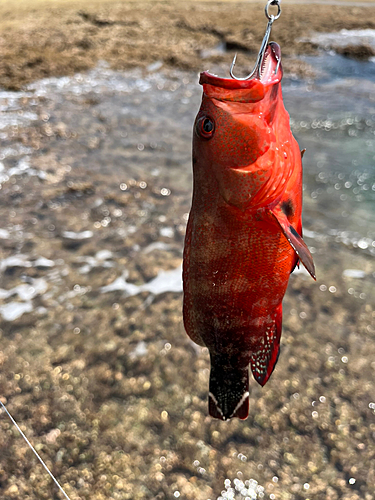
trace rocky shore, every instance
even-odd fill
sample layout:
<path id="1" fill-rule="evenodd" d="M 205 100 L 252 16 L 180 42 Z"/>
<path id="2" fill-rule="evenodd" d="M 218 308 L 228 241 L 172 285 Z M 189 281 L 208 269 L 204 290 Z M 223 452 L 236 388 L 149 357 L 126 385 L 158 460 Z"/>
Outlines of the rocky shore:
<path id="1" fill-rule="evenodd" d="M 248 71 L 249 55 L 255 58 L 265 31 L 264 2 L 188 2 L 158 1 L 123 2 L 108 0 L 101 2 L 59 0 L 52 2 L 37 0 L 33 2 L 19 2 L 18 9 L 8 0 L 0 8 L 1 21 L 0 26 L 0 87 L 16 90 L 33 81 L 44 77 L 69 75 L 92 68 L 101 60 L 107 61 L 113 69 L 126 69 L 154 65 L 196 71 L 218 64 L 229 66 L 235 52 L 244 53 L 238 59 L 239 70 Z M 316 44 L 300 41 L 313 32 L 334 32 L 343 29 L 375 29 L 375 5 L 370 2 L 356 6 L 354 2 L 325 2 L 321 4 L 284 1 L 282 18 L 273 26 L 273 38 L 282 45 L 285 71 L 302 77 L 310 70 L 295 59 L 298 55 L 315 53 Z M 367 57 L 373 53 L 365 47 L 355 51 L 348 49 L 347 53 L 359 57 Z"/>

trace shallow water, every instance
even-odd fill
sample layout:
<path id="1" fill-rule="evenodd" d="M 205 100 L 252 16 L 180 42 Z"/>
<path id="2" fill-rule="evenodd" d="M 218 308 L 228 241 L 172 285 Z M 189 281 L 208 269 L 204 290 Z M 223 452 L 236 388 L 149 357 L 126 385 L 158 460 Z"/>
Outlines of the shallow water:
<path id="1" fill-rule="evenodd" d="M 263 391 L 253 383 L 248 422 L 214 422 L 207 416 L 208 354 L 187 340 L 181 322 L 181 254 L 191 194 L 191 128 L 202 94 L 195 74 L 161 70 L 114 72 L 103 64 L 87 74 L 39 81 L 22 93 L 0 92 L 1 125 L 0 138 L 1 217 L 0 238 L 2 245 L 0 294 L 2 319 L 0 391 L 16 419 L 26 427 L 56 468 L 55 473 L 66 483 L 72 498 L 247 498 L 295 499 L 306 498 L 373 498 L 374 395 L 375 345 L 374 281 L 375 227 L 375 105 L 374 62 L 360 63 L 328 54 L 305 59 L 320 72 L 314 81 L 284 80 L 284 98 L 299 145 L 307 150 L 304 160 L 304 236 L 315 257 L 318 279 L 315 285 L 302 270 L 293 274 L 284 306 L 283 348 L 277 370 Z M 32 498 L 45 498 L 53 489 L 30 455 L 21 462 L 16 455 L 24 447 L 3 419 L 1 475 L 6 498 L 22 493 Z"/>
<path id="2" fill-rule="evenodd" d="M 375 64 L 351 61 L 339 56 L 329 55 L 316 58 L 304 58 L 309 62 L 314 64 L 322 74 L 313 84 L 291 85 L 284 90 L 286 104 L 292 117 L 292 128 L 299 141 L 300 145 L 308 149 L 304 158 L 305 170 L 306 203 L 310 203 L 310 199 L 314 200 L 314 208 L 325 213 L 321 223 L 326 225 L 325 232 L 329 234 L 334 230 L 354 232 L 367 241 L 366 250 L 373 255 L 375 251 L 374 237 L 375 183 L 374 163 L 375 105 L 374 85 L 372 79 L 374 75 Z"/>

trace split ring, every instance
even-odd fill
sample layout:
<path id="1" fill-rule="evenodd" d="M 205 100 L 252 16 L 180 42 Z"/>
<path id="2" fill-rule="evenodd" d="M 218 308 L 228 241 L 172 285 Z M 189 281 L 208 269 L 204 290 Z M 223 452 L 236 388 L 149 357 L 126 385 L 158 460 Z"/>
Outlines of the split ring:
<path id="1" fill-rule="evenodd" d="M 273 22 L 279 18 L 281 14 L 281 6 L 279 2 L 279 1 L 272 0 L 268 0 L 267 4 L 265 8 L 266 18 L 267 16 L 268 20 Z M 277 5 L 278 11 L 276 16 L 269 14 L 269 7 L 272 5 Z"/>

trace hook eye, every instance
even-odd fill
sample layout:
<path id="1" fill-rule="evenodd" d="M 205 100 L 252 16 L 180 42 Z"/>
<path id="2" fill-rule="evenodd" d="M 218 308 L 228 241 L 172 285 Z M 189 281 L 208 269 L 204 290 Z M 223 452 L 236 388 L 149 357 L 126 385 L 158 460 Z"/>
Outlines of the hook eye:
<path id="1" fill-rule="evenodd" d="M 215 129 L 215 125 L 214 121 L 211 117 L 207 116 L 202 116 L 197 120 L 195 128 L 197 134 L 201 137 L 205 139 L 209 139 L 213 136 Z"/>
<path id="2" fill-rule="evenodd" d="M 281 14 L 281 9 L 280 0 L 268 0 L 267 4 L 265 8 L 266 17 L 267 17 L 269 21 L 273 21 L 278 20 Z M 278 10 L 276 16 L 273 15 L 269 13 L 269 8 L 271 5 L 276 6 L 277 6 Z"/>

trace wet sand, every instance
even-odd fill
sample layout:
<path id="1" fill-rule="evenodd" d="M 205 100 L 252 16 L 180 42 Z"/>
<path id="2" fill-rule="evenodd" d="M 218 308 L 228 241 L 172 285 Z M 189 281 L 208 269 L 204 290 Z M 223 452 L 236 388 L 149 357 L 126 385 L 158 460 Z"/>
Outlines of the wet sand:
<path id="1" fill-rule="evenodd" d="M 218 422 L 207 416 L 208 352 L 191 344 L 181 322 L 181 292 L 175 289 L 152 295 L 145 287 L 163 271 L 178 272 L 191 192 L 190 139 L 192 118 L 199 101 L 195 72 L 209 65 L 227 67 L 235 51 L 242 51 L 238 62 L 243 65 L 257 52 L 265 24 L 262 5 L 207 2 L 175 3 L 140 2 L 60 3 L 58 7 L 20 3 L 18 14 L 11 3 L 2 7 L 0 87 L 19 90 L 39 78 L 71 74 L 98 66 L 98 61 L 107 61 L 111 68 L 132 70 L 117 80 L 104 63 L 88 76 L 88 90 L 82 91 L 84 77 L 52 83 L 31 85 L 23 94 L 3 94 L 2 121 L 11 118 L 0 134 L 3 173 L 15 169 L 0 190 L 1 290 L 4 308 L 0 334 L 0 396 L 73 500 L 175 500 L 217 500 L 227 479 L 238 481 L 235 499 L 258 498 L 281 500 L 374 500 L 375 477 L 374 418 L 375 328 L 373 254 L 323 234 L 324 213 L 307 195 L 305 202 L 305 225 L 318 267 L 317 284 L 302 273 L 293 274 L 285 300 L 281 358 L 271 379 L 263 390 L 252 380 L 250 416 L 247 421 Z M 315 52 L 315 45 L 296 41 L 310 30 L 322 32 L 343 29 L 375 28 L 374 7 L 368 7 L 368 16 L 358 7 L 298 6 L 284 0 L 283 18 L 276 24 L 273 37 L 281 44 L 287 73 L 306 74 L 308 68 L 295 59 L 298 54 Z M 60 499 L 53 484 L 5 416 L 0 416 L 0 499 Z M 228 50 L 202 58 L 202 51 L 216 48 L 220 42 Z M 347 268 L 364 270 L 361 279 L 341 274 Z M 160 75 L 143 68 L 159 62 Z M 98 80 L 108 70 L 107 88 Z M 152 91 L 155 100 L 143 103 Z M 13 302 L 26 309 L 22 315 Z"/>

